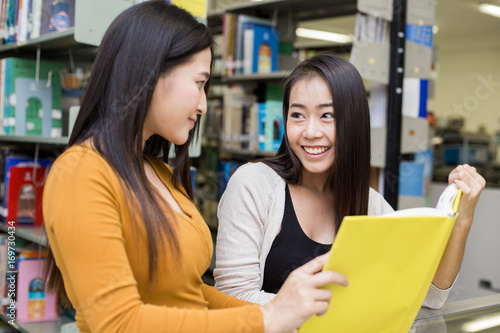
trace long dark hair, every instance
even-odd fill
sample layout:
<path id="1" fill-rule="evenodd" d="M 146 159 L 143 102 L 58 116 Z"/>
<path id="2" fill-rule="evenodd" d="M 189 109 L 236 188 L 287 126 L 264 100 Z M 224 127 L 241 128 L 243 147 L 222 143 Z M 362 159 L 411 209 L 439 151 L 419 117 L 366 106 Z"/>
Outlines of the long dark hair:
<path id="1" fill-rule="evenodd" d="M 167 75 L 175 67 L 189 61 L 193 55 L 207 48 L 213 49 L 213 39 L 207 27 L 198 21 L 188 12 L 162 0 L 152 0 L 130 7 L 118 16 L 109 27 L 100 45 L 93 67 L 89 83 L 67 147 L 80 144 L 91 137 L 94 147 L 112 168 L 120 181 L 133 216 L 139 215 L 135 222 L 144 219 L 147 236 L 149 256 L 149 275 L 152 281 L 158 265 L 158 252 L 167 244 L 177 259 L 180 254 L 180 250 L 174 227 L 175 215 L 146 178 L 143 163 L 143 152 L 149 152 L 167 162 L 170 143 L 158 135 L 153 135 L 146 143 L 143 150 L 143 128 L 147 111 L 151 101 L 158 79 L 163 75 Z M 188 147 L 198 130 L 198 127 L 191 131 L 187 142 L 180 146 L 175 146 L 175 159 L 172 178 L 176 187 L 180 187 L 178 180 L 184 185 L 188 196 L 192 199 L 188 151 Z M 69 301 L 65 292 L 62 277 L 50 250 L 45 270 L 49 289 L 60 292 L 62 302 L 68 305 Z"/>
<path id="2" fill-rule="evenodd" d="M 359 73 L 351 63 L 337 56 L 327 53 L 321 53 L 300 63 L 289 76 L 285 84 L 283 104 L 283 117 L 285 132 L 281 145 L 274 157 L 263 161 L 280 175 L 288 184 L 300 184 L 302 180 L 302 166 L 300 161 L 293 152 L 288 142 L 286 129 L 291 89 L 299 81 L 315 77 L 323 79 L 327 85 L 333 98 L 336 128 L 335 151 L 335 157 L 328 183 L 333 192 L 334 198 L 335 220 L 335 231 L 339 228 L 343 218 L 348 215 L 366 215 L 368 210 L 369 181 L 370 169 L 370 124 L 368 103 L 365 89 Z"/>

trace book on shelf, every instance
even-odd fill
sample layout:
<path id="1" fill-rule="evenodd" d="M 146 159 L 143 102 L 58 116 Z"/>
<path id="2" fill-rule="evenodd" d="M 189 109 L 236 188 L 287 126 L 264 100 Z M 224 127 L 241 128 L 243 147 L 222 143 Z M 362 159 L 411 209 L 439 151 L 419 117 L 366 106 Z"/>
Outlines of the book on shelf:
<path id="1" fill-rule="evenodd" d="M 333 244 L 324 270 L 331 270 L 344 274 L 349 282 L 349 286 L 331 285 L 324 286 L 332 291 L 332 296 L 328 310 L 324 315 L 312 317 L 300 327 L 299 333 L 338 332 L 408 332 L 425 298 L 437 269 L 456 221 L 461 192 L 453 183 L 445 189 L 440 198 L 436 208 L 427 207 L 404 209 L 380 216 L 346 216 L 339 229 Z M 364 320 L 352 320 L 353 316 Z"/>
<path id="2" fill-rule="evenodd" d="M 243 35 L 244 39 L 243 44 L 243 74 L 247 74 L 268 73 L 277 71 L 279 45 L 278 38 L 278 30 L 271 26 L 258 24 L 251 22 L 246 22 L 243 27 L 244 32 Z"/>
<path id="3" fill-rule="evenodd" d="M 47 168 L 43 167 L 33 166 L 14 166 L 9 169 L 10 177 L 7 193 L 8 200 L 6 222 L 14 221 L 16 226 L 27 225 L 42 226 L 43 222 L 42 206 L 43 186 Z"/>
<path id="4" fill-rule="evenodd" d="M 257 149 L 258 145 L 257 126 L 258 117 L 257 98 L 255 95 L 250 95 L 239 89 L 234 89 L 226 88 L 223 93 L 222 125 L 221 142 L 222 148 L 239 150 L 244 149 Z"/>
<path id="5" fill-rule="evenodd" d="M 203 137 L 214 138 L 218 137 L 217 133 L 221 133 L 222 121 L 222 100 L 219 98 L 215 99 L 209 99 L 207 102 L 207 113 L 200 119 L 203 124 Z"/>
<path id="6" fill-rule="evenodd" d="M 62 137 L 61 85 L 61 77 L 64 67 L 63 63 L 56 62 L 40 61 L 39 74 L 39 81 L 36 83 L 36 60 L 13 58 L 6 58 L 5 63 L 5 81 L 3 82 L 4 96 L 3 122 L 5 135 L 28 136 Z M 50 78 L 50 85 L 46 87 Z"/>
<path id="7" fill-rule="evenodd" d="M 234 63 L 233 70 L 234 74 L 244 74 L 244 56 L 245 34 L 245 26 L 249 29 L 255 25 L 266 27 L 273 27 L 273 22 L 272 20 L 241 14 L 236 17 L 236 34 L 234 43 L 235 45 Z M 277 33 L 277 30 L 274 26 L 273 31 Z M 277 60 L 277 53 L 276 58 Z M 276 66 L 277 69 L 277 63 Z"/>
<path id="8" fill-rule="evenodd" d="M 284 132 L 284 126 L 282 116 L 282 87 L 275 85 L 267 85 L 265 93 L 266 102 L 258 103 L 256 95 L 246 93 L 242 88 L 233 89 L 228 87 L 223 91 L 221 143 L 221 148 L 239 151 L 253 152 L 266 151 L 275 151 L 280 147 Z"/>
<path id="9" fill-rule="evenodd" d="M 221 161 L 219 164 L 218 190 L 218 200 L 219 198 L 219 201 L 227 186 L 229 179 L 232 175 L 238 168 L 241 164 L 240 162 L 228 160 L 229 161 Z"/>
<path id="10" fill-rule="evenodd" d="M 6 90 L 5 87 L 2 87 L 1 84 L 5 84 L 6 80 L 6 59 L 4 58 L 0 60 L 0 135 L 4 135 L 4 112 L 6 103 L 5 94 Z"/>
<path id="11" fill-rule="evenodd" d="M 0 306 L 0 313 L 5 313 L 5 304 L 4 300 L 8 294 L 7 289 L 7 275 L 6 273 L 8 269 L 7 265 L 8 245 L 8 234 L 4 233 L 0 233 L 0 301 L 1 299 Z"/>
<path id="12" fill-rule="evenodd" d="M 235 39 L 236 23 L 236 19 L 237 15 L 233 13 L 227 13 L 223 15 L 222 36 L 223 42 L 222 46 L 223 66 L 223 74 L 227 76 L 232 76 L 234 73 L 235 47 Z"/>
<path id="13" fill-rule="evenodd" d="M 75 8 L 75 0 L 43 0 L 42 7 L 42 11 L 40 29 L 40 35 L 49 34 L 47 33 L 62 31 L 74 26 Z"/>
<path id="14" fill-rule="evenodd" d="M 3 185 L 4 189 L 3 198 L 3 219 L 5 222 L 10 221 L 20 222 L 17 220 L 19 207 L 32 207 L 31 214 L 25 215 L 21 222 L 24 225 L 42 225 L 42 209 L 41 205 L 43 198 L 43 180 L 46 175 L 45 171 L 49 168 L 54 159 L 44 158 L 39 158 L 37 162 L 36 182 L 33 181 L 34 161 L 33 157 L 14 155 L 9 155 L 5 157 L 5 161 Z M 27 200 L 28 197 L 32 199 Z"/>
<path id="15" fill-rule="evenodd" d="M 265 95 L 266 101 L 259 104 L 259 131 L 258 136 L 259 140 L 259 149 L 262 151 L 276 151 L 280 146 L 284 134 L 283 111 L 283 87 L 278 85 L 267 85 L 266 88 Z"/>
<path id="16" fill-rule="evenodd" d="M 9 240 L 9 234 L 0 234 L 0 284 L 2 304 L 0 312 L 8 315 L 12 313 L 12 307 L 15 307 L 15 319 L 20 322 L 27 322 L 50 321 L 57 320 L 57 314 L 56 295 L 46 291 L 45 285 L 42 279 L 43 263 L 47 251 L 28 241 L 17 237 L 14 247 Z M 15 289 L 10 285 L 15 283 Z"/>
<path id="17" fill-rule="evenodd" d="M 74 26 L 75 10 L 75 0 L 3 0 L 2 4 L 0 20 L 0 38 L 4 39 L 6 43 L 22 42 L 40 37 L 42 35 L 67 29 Z"/>
<path id="18" fill-rule="evenodd" d="M 258 137 L 259 147 L 260 151 L 275 151 L 280 147 L 284 132 L 284 127 L 282 113 L 282 101 L 270 100 L 259 104 L 259 133 Z"/>
<path id="19" fill-rule="evenodd" d="M 57 320 L 58 316 L 57 311 L 57 299 L 55 294 L 47 291 L 43 277 L 43 269 L 45 253 L 39 249 L 28 249 L 21 250 L 18 254 L 16 259 L 17 269 L 16 304 L 17 315 L 16 319 L 20 322 L 33 322 L 52 321 Z"/>

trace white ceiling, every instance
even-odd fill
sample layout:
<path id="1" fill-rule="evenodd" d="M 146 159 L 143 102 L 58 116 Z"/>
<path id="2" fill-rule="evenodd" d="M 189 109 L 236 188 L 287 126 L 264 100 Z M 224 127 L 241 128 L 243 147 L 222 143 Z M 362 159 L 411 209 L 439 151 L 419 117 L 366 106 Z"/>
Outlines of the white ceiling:
<path id="1" fill-rule="evenodd" d="M 478 41 L 489 42 L 495 45 L 500 45 L 500 18 L 491 16 L 478 11 L 477 7 L 480 2 L 486 2 L 488 1 L 454 0 L 438 0 L 436 8 L 436 24 L 439 28 L 439 32 L 435 36 L 435 41 L 436 45 L 443 44 L 453 44 L 457 45 L 461 43 L 461 40 L 471 42 L 475 40 Z M 489 3 L 500 5 L 499 0 L 488 0 Z"/>

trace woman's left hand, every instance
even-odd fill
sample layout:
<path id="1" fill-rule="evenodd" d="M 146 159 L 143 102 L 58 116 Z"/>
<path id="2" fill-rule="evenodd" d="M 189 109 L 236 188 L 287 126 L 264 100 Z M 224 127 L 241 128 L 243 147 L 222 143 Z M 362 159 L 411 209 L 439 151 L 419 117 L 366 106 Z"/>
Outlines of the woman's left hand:
<path id="1" fill-rule="evenodd" d="M 463 192 L 459 205 L 458 212 L 459 215 L 456 222 L 455 226 L 461 226 L 468 229 L 471 227 L 475 209 L 480 195 L 485 186 L 486 182 L 484 178 L 477 172 L 476 168 L 467 164 L 456 166 L 456 168 L 449 174 L 449 184 L 455 183 Z"/>

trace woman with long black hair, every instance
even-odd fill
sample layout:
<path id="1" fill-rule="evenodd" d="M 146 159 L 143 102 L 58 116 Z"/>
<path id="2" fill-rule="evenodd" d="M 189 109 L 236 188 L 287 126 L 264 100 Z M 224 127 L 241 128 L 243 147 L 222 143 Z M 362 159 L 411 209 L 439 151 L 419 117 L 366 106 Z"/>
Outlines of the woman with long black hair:
<path id="1" fill-rule="evenodd" d="M 370 123 L 368 103 L 364 84 L 356 68 L 346 60 L 324 52 L 302 62 L 290 75 L 285 84 L 283 105 L 284 137 L 275 157 L 244 165 L 233 174 L 219 204 L 218 214 L 219 222 L 214 275 L 218 289 L 241 299 L 262 304 L 273 300 L 292 271 L 306 262 L 329 251 L 344 217 L 350 215 L 382 215 L 393 210 L 383 197 L 369 186 L 370 166 Z M 467 236 L 472 223 L 475 207 L 486 182 L 473 166 L 460 165 L 450 173 L 449 180 L 463 190 L 458 218 L 441 262 L 423 305 L 437 309 L 443 305 L 459 270 L 463 255 Z"/>
<path id="2" fill-rule="evenodd" d="M 271 304 L 261 306 L 230 297 L 203 283 L 201 277 L 210 265 L 212 253 L 212 241 L 208 227 L 193 202 L 190 182 L 188 147 L 198 127 L 198 119 L 207 112 L 206 92 L 211 72 L 213 40 L 206 26 L 200 23 L 189 13 L 163 0 L 152 0 L 133 6 L 118 16 L 108 29 L 99 48 L 90 79 L 67 149 L 53 164 L 45 186 L 43 210 L 50 250 L 46 270 L 49 289 L 58 291 L 64 304 L 71 304 L 76 310 L 76 324 L 81 332 L 247 332 L 291 332 L 311 315 L 325 313 L 331 294 L 318 288 L 327 283 L 347 283 L 341 274 L 317 273 L 325 263 L 325 257 L 314 260 L 296 271 L 287 282 L 288 287 Z M 173 167 L 168 165 L 168 152 L 172 144 L 176 155 Z"/>

